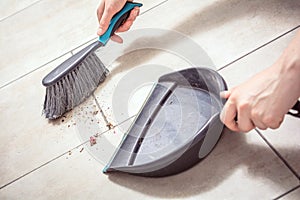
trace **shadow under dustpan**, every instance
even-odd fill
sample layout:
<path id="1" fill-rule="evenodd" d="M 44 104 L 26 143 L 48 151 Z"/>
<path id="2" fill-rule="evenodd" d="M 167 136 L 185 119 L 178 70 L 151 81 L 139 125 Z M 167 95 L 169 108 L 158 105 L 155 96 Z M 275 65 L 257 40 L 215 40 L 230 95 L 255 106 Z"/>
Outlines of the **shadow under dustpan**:
<path id="1" fill-rule="evenodd" d="M 216 71 L 205 68 L 190 68 L 161 76 L 149 95 L 143 106 L 109 162 L 103 170 L 104 173 L 110 173 L 116 171 L 128 173 L 141 176 L 162 177 L 179 173 L 191 167 L 206 157 L 212 150 L 218 141 L 221 135 L 224 126 L 219 119 L 219 114 L 225 104 L 225 100 L 220 98 L 219 93 L 227 89 L 225 81 Z"/>

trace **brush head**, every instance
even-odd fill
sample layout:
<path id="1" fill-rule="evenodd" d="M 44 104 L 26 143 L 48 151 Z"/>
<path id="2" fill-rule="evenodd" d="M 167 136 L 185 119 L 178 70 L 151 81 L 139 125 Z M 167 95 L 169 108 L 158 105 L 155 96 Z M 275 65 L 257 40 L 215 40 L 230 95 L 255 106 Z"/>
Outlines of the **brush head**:
<path id="1" fill-rule="evenodd" d="M 104 81 L 108 73 L 107 69 L 98 57 L 92 52 L 83 59 L 82 62 L 75 67 L 66 74 L 52 85 L 46 86 L 46 94 L 44 104 L 43 112 L 48 119 L 55 119 L 61 117 L 65 113 L 81 103 L 92 94 L 92 92 L 96 89 L 98 85 Z"/>

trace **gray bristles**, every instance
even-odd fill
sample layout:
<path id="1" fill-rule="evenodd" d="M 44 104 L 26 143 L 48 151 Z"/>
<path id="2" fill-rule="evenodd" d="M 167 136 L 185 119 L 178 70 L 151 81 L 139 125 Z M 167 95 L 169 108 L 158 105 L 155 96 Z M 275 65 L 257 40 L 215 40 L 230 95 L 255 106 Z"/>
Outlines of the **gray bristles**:
<path id="1" fill-rule="evenodd" d="M 85 58 L 83 62 L 79 65 L 71 72 L 55 84 L 46 88 L 46 95 L 44 105 L 43 113 L 45 114 L 46 118 L 53 119 L 59 118 L 61 116 L 66 112 L 72 109 L 76 106 L 83 102 L 87 98 L 88 98 L 97 87 L 100 83 L 104 81 L 107 75 L 108 71 L 104 65 L 101 61 L 95 54 L 96 53 L 92 53 L 87 57 Z"/>

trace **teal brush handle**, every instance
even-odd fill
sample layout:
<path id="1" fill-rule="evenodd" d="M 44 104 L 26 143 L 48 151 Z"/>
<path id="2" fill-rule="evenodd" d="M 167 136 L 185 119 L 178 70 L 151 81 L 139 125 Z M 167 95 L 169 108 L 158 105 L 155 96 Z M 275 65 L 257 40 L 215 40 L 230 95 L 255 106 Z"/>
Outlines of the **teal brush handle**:
<path id="1" fill-rule="evenodd" d="M 119 27 L 126 21 L 130 14 L 130 12 L 133 8 L 137 6 L 140 7 L 143 5 L 140 3 L 126 2 L 125 6 L 117 13 L 115 14 L 110 22 L 109 26 L 107 30 L 104 34 L 99 37 L 99 42 L 100 42 L 104 45 L 107 43 L 110 38 Z"/>

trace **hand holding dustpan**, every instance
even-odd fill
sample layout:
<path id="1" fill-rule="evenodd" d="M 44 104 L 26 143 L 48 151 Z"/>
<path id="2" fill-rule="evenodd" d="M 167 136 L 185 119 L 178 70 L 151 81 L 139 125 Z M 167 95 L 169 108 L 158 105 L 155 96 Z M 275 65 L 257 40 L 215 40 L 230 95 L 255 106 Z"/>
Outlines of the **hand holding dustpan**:
<path id="1" fill-rule="evenodd" d="M 230 90 L 225 96 L 228 101 L 225 106 L 222 113 L 222 120 L 226 125 L 230 129 L 237 132 L 247 132 L 256 127 L 263 130 L 270 128 L 275 129 L 279 127 L 285 117 L 284 115 L 288 112 L 293 115 L 300 117 L 299 99 L 300 95 L 300 30 L 296 35 L 282 54 L 273 65 L 260 72 L 245 82 Z M 236 114 L 238 119 L 237 123 L 235 119 Z"/>
<path id="2" fill-rule="evenodd" d="M 150 176 L 155 177 L 172 175 L 183 171 L 191 167 L 206 157 L 212 150 L 218 141 L 225 125 L 220 121 L 219 115 L 225 103 L 225 99 L 220 97 L 220 92 L 227 90 L 226 84 L 223 78 L 215 71 L 205 68 L 190 68 L 161 76 L 125 136 L 109 162 L 102 172 L 108 173 L 119 171 L 141 176 Z M 298 104 L 298 113 L 299 111 L 299 101 Z"/>

